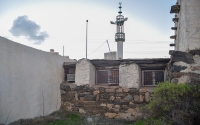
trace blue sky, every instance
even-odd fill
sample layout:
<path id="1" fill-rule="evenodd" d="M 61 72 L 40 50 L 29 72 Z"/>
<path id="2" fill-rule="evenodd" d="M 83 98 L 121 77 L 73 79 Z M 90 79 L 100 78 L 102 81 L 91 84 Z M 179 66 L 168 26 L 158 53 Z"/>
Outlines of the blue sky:
<path id="1" fill-rule="evenodd" d="M 110 24 L 110 21 L 115 21 L 116 16 L 118 15 L 118 10 L 119 2 L 122 2 L 122 10 L 124 17 L 128 17 L 128 21 L 125 22 L 125 28 L 126 40 L 124 43 L 124 58 L 162 58 L 169 57 L 168 52 L 173 47 L 169 47 L 169 44 L 174 42 L 169 37 L 175 33 L 171 29 L 175 24 L 171 21 L 174 15 L 169 13 L 171 6 L 175 4 L 176 0 L 123 0 L 119 1 L 113 0 L 42 0 L 0 0 L 0 35 L 14 41 L 40 50 L 47 51 L 53 49 L 61 54 L 63 46 L 65 46 L 65 55 L 66 55 L 73 59 L 85 58 L 85 48 L 86 26 L 86 20 L 89 19 L 88 28 L 88 59 L 102 59 L 105 52 L 108 52 L 108 48 L 106 44 L 102 44 L 108 39 L 112 51 L 116 51 L 117 47 L 114 38 L 116 30 L 116 26 Z M 36 38 L 30 35 L 35 33 L 39 36 Z M 21 25 L 17 25 L 21 19 Z"/>

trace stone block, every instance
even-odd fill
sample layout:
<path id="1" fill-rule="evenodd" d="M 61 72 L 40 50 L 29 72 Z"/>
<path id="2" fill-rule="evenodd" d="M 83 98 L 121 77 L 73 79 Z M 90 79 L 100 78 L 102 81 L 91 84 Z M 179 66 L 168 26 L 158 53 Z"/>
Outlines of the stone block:
<path id="1" fill-rule="evenodd" d="M 122 89 L 124 90 L 122 91 L 127 93 L 131 90 L 129 88 L 125 88 L 126 89 Z"/>
<path id="2" fill-rule="evenodd" d="M 60 84 L 60 89 L 64 91 L 71 91 L 71 89 L 69 85 L 65 84 Z"/>
<path id="3" fill-rule="evenodd" d="M 115 96 L 118 97 L 126 97 L 127 95 L 127 93 L 123 92 L 118 92 L 120 93 L 116 93 Z"/>
<path id="4" fill-rule="evenodd" d="M 78 98 L 78 94 L 76 92 L 75 96 L 75 100 L 78 101 L 79 99 Z"/>
<path id="5" fill-rule="evenodd" d="M 105 93 L 107 92 L 104 93 L 100 95 L 100 99 L 110 99 L 110 97 L 109 93 Z"/>
<path id="6" fill-rule="evenodd" d="M 178 83 L 179 79 L 177 78 L 173 78 L 171 81 L 171 83 Z"/>
<path id="7" fill-rule="evenodd" d="M 61 95 L 66 93 L 66 91 L 62 90 L 60 90 Z"/>
<path id="8" fill-rule="evenodd" d="M 111 96 L 110 99 L 111 100 L 113 101 L 115 98 L 114 96 Z"/>
<path id="9" fill-rule="evenodd" d="M 189 53 L 178 51 L 174 51 L 170 53 L 171 55 L 171 62 L 173 62 L 171 63 L 180 61 L 190 64 L 194 63 L 193 55 Z"/>
<path id="10" fill-rule="evenodd" d="M 184 66 L 179 66 L 173 65 L 171 69 L 173 72 L 181 72 L 179 71 L 184 70 L 188 67 Z"/>
<path id="11" fill-rule="evenodd" d="M 96 95 L 96 101 L 99 101 L 100 99 L 99 95 L 100 94 Z"/>
<path id="12" fill-rule="evenodd" d="M 118 88 L 117 87 L 116 92 L 123 92 L 123 89 L 122 88 Z"/>
<path id="13" fill-rule="evenodd" d="M 93 94 L 96 95 L 100 93 L 100 91 L 93 91 Z"/>
<path id="14" fill-rule="evenodd" d="M 82 93 L 78 93 L 78 97 L 80 98 L 81 97 L 85 97 L 85 94 Z"/>
<path id="15" fill-rule="evenodd" d="M 126 101 L 130 101 L 133 100 L 133 97 L 129 94 L 122 100 Z"/>
<path id="16" fill-rule="evenodd" d="M 71 90 L 73 90 L 77 87 L 75 83 L 70 83 L 69 85 Z"/>
<path id="17" fill-rule="evenodd" d="M 100 106 L 106 107 L 106 103 L 101 103 Z"/>
<path id="18" fill-rule="evenodd" d="M 100 87 L 98 88 L 100 92 L 100 93 L 104 93 L 105 92 L 105 88 L 104 87 Z"/>
<path id="19" fill-rule="evenodd" d="M 140 92 L 135 88 L 130 88 L 129 92 L 127 93 L 132 94 L 138 94 Z"/>
<path id="20" fill-rule="evenodd" d="M 119 105 L 129 105 L 129 103 L 130 102 L 126 101 L 115 99 L 114 102 L 114 104 Z"/>
<path id="21" fill-rule="evenodd" d="M 84 101 L 85 99 L 85 97 L 80 97 L 79 99 L 80 101 Z"/>
<path id="22" fill-rule="evenodd" d="M 172 75 L 173 78 L 179 78 L 185 74 L 186 73 L 180 72 L 173 72 Z"/>
<path id="23" fill-rule="evenodd" d="M 96 95 L 85 95 L 85 100 L 88 101 L 96 101 Z"/>
<path id="24" fill-rule="evenodd" d="M 106 117 L 111 118 L 116 118 L 114 117 L 118 114 L 114 113 L 110 113 L 108 112 L 104 114 Z"/>
<path id="25" fill-rule="evenodd" d="M 84 86 L 77 86 L 74 88 L 74 92 L 75 91 L 83 90 L 84 88 Z"/>
<path id="26" fill-rule="evenodd" d="M 140 94 L 141 93 L 145 93 L 146 91 L 146 89 L 139 89 Z"/>
<path id="27" fill-rule="evenodd" d="M 144 100 L 144 96 L 140 94 L 140 102 L 143 102 Z"/>
<path id="28" fill-rule="evenodd" d="M 113 88 L 108 88 L 104 91 L 106 92 L 113 93 L 115 93 L 115 89 Z"/>
<path id="29" fill-rule="evenodd" d="M 139 102 L 140 100 L 140 96 L 138 95 L 134 95 L 134 100 L 135 102 Z"/>
<path id="30" fill-rule="evenodd" d="M 148 102 L 150 101 L 150 96 L 149 92 L 146 92 L 145 95 L 145 101 Z"/>
<path id="31" fill-rule="evenodd" d="M 84 92 L 81 94 L 88 95 L 93 94 L 90 92 Z"/>
<path id="32" fill-rule="evenodd" d="M 113 108 L 113 104 L 108 104 L 106 105 L 109 110 L 111 110 Z"/>
<path id="33" fill-rule="evenodd" d="M 84 109 L 80 108 L 79 109 L 79 113 L 84 113 L 85 115 L 86 111 Z"/>

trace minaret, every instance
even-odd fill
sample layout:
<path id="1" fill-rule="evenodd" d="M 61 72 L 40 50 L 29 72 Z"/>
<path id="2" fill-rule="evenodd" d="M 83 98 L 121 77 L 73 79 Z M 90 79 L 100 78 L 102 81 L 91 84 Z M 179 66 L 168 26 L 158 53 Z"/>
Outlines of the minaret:
<path id="1" fill-rule="evenodd" d="M 116 20 L 115 22 L 111 21 L 109 22 L 112 24 L 116 24 L 117 28 L 116 26 L 116 31 L 117 29 L 115 36 L 115 40 L 117 43 L 117 59 L 123 59 L 123 43 L 125 40 L 124 25 L 124 21 L 126 21 L 129 19 L 127 18 L 124 19 L 124 16 L 120 14 L 122 13 L 121 8 L 122 8 L 121 5 L 123 3 L 119 3 L 120 7 L 119 5 L 119 12 L 118 12 L 119 14 L 120 15 L 116 16 Z"/>

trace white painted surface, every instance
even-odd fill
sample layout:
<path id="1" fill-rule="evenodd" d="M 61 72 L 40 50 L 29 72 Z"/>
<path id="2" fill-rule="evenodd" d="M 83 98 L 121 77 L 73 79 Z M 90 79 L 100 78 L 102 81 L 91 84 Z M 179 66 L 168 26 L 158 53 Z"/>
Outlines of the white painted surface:
<path id="1" fill-rule="evenodd" d="M 19 119 L 32 118 L 39 116 L 47 115 L 59 109 L 61 104 L 60 91 L 60 84 L 64 78 L 64 70 L 62 66 L 63 62 L 72 61 L 72 60 L 46 52 L 42 51 L 26 46 L 11 41 L 0 36 L 0 123 L 5 123 L 8 116 L 7 124 L 15 121 Z"/>
<path id="2" fill-rule="evenodd" d="M 121 64 L 119 67 L 119 86 L 123 87 L 124 88 L 139 88 L 141 85 L 141 81 L 140 83 L 141 79 L 141 70 L 139 66 L 140 65 L 134 64 Z"/>
<path id="3" fill-rule="evenodd" d="M 119 59 L 123 59 L 123 42 L 122 41 L 118 41 L 117 44 L 117 58 Z"/>
<path id="4" fill-rule="evenodd" d="M 180 11 L 177 15 L 177 16 L 179 19 L 178 23 L 174 25 L 176 25 L 178 29 L 176 33 L 177 36 L 175 50 L 180 51 L 187 52 L 191 50 L 198 49 L 200 49 L 200 0 L 177 0 L 180 6 Z"/>
<path id="5" fill-rule="evenodd" d="M 114 52 L 110 52 L 104 53 L 104 59 L 109 60 L 117 60 L 117 52 L 115 50 Z"/>
<path id="6" fill-rule="evenodd" d="M 94 68 L 93 64 L 91 64 L 89 60 L 85 59 L 82 59 L 78 61 L 76 65 L 75 81 L 75 83 L 77 86 L 82 85 L 84 85 L 89 84 L 90 86 L 95 84 L 95 66 Z"/>

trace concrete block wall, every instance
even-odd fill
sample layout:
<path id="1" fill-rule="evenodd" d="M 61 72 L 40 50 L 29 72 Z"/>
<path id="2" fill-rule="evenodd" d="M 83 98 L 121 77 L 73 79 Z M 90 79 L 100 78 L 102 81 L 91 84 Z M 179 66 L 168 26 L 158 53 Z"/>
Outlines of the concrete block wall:
<path id="1" fill-rule="evenodd" d="M 63 57 L 39 50 L 23 45 L 14 42 L 0 36 L 0 98 L 0 123 L 5 123 L 7 118 L 7 124 L 15 121 L 19 119 L 33 118 L 40 116 L 47 115 L 59 109 L 61 104 L 60 89 L 59 90 L 60 85 L 64 79 L 64 70 L 62 66 L 63 62 L 74 61 Z"/>

